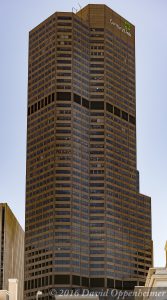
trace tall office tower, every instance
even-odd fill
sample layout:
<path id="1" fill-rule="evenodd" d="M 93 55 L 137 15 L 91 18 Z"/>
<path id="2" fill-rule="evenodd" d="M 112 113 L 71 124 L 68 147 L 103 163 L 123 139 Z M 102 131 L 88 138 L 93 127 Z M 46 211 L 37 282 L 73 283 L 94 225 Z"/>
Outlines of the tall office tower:
<path id="1" fill-rule="evenodd" d="M 0 203 L 0 290 L 8 290 L 8 279 L 13 279 L 18 280 L 18 300 L 23 300 L 24 272 L 24 232 L 14 215 L 6 203 Z"/>
<path id="2" fill-rule="evenodd" d="M 101 287 L 132 288 L 136 285 L 144 283 L 148 268 L 152 265 L 151 216 L 151 202 L 150 198 L 139 193 L 139 176 L 136 168 L 136 109 L 135 86 L 135 27 L 105 5 L 88 5 L 77 13 L 67 12 L 56 12 L 30 32 L 29 41 L 28 121 L 27 138 L 27 177 L 26 200 L 26 238 L 25 261 L 25 299 L 32 299 L 39 288 L 43 291 L 43 299 L 49 299 L 48 290 L 54 287 Z"/>

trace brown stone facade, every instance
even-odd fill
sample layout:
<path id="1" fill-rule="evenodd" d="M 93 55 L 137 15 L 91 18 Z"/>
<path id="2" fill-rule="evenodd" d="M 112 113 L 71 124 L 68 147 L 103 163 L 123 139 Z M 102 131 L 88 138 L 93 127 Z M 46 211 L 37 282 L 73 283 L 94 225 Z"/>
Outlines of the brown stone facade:
<path id="1" fill-rule="evenodd" d="M 8 279 L 14 278 L 18 280 L 18 300 L 23 300 L 24 274 L 24 232 L 14 215 L 9 207 L 6 203 L 0 203 L 0 266 L 1 264 L 0 273 L 0 290 L 8 290 Z"/>

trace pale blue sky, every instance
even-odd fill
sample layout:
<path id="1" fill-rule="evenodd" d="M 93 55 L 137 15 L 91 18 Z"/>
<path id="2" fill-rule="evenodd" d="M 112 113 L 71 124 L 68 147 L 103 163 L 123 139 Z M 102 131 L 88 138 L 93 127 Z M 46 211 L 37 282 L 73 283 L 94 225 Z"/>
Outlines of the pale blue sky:
<path id="1" fill-rule="evenodd" d="M 138 168 L 140 172 L 140 182 L 141 192 L 151 196 L 152 198 L 152 216 L 155 264 L 157 266 L 163 266 L 165 262 L 164 245 L 167 238 L 167 180 L 166 176 L 167 166 L 167 161 L 166 157 L 167 151 L 167 0 L 116 0 L 92 1 L 80 0 L 79 2 L 82 7 L 89 3 L 102 3 L 107 5 L 131 22 L 136 26 L 136 50 L 137 100 L 137 140 Z M 0 153 L 0 201 L 8 203 L 23 227 L 24 227 L 25 187 L 26 130 L 27 81 L 28 31 L 56 11 L 71 11 L 73 6 L 79 9 L 78 0 L 0 0 L 0 35 L 1 39 L 0 56 L 0 78 L 1 92 L 0 97 L 1 101 L 0 108 L 0 138 L 1 142 Z"/>

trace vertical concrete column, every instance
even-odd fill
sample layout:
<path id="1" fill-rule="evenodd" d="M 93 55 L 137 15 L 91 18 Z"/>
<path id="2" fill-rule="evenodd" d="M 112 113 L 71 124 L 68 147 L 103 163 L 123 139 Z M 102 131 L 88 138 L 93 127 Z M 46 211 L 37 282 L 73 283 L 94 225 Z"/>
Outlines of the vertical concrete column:
<path id="1" fill-rule="evenodd" d="M 165 248 L 166 256 L 166 269 L 167 267 L 167 240 L 166 242 Z"/>
<path id="2" fill-rule="evenodd" d="M 18 300 L 18 280 L 16 279 L 8 279 L 8 283 L 9 287 L 8 286 L 9 294 L 9 300 Z"/>

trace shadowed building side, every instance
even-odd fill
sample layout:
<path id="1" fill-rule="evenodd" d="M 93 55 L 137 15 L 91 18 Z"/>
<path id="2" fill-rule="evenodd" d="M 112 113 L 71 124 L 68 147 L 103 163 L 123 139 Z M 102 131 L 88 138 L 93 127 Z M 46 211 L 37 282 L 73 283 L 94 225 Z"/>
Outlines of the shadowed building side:
<path id="1" fill-rule="evenodd" d="M 0 290 L 8 290 L 8 280 L 15 277 L 18 281 L 18 300 L 23 300 L 24 274 L 24 232 L 14 215 L 6 203 L 0 203 L 0 245 L 1 249 L 0 254 Z"/>

